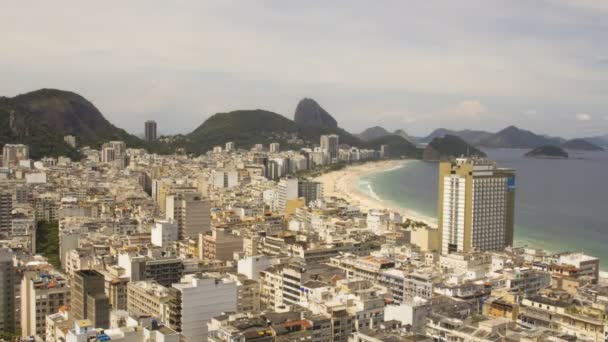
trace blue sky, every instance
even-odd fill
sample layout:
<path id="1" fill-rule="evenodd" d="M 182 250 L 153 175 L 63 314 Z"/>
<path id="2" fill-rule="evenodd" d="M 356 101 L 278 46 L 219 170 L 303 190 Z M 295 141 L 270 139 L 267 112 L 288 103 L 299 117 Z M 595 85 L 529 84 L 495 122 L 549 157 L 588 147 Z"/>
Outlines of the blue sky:
<path id="1" fill-rule="evenodd" d="M 214 112 L 261 107 L 291 117 L 299 98 L 312 96 L 348 130 L 355 132 L 376 124 L 392 129 L 401 128 L 414 135 L 424 135 L 436 127 L 497 130 L 512 124 L 547 134 L 569 137 L 608 134 L 608 2 L 603 0 L 432 1 L 142 1 L 60 1 L 15 1 L 4 5 L 0 15 L 0 38 L 3 47 L 0 57 L 0 94 L 10 96 L 44 87 L 76 91 L 91 100 L 113 123 L 134 133 L 142 133 L 144 120 L 155 119 L 163 133 L 189 132 Z"/>

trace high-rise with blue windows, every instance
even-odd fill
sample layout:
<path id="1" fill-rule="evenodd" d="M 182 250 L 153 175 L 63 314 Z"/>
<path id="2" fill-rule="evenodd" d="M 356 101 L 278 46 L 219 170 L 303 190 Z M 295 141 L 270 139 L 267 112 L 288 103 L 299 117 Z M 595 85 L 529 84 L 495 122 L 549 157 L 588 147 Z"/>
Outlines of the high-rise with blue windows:
<path id="1" fill-rule="evenodd" d="M 500 168 L 492 161 L 482 158 L 459 158 L 452 161 L 441 163 L 439 168 L 438 225 L 441 242 L 441 253 L 501 250 L 513 245 L 515 184 L 515 172 L 511 169 Z"/>

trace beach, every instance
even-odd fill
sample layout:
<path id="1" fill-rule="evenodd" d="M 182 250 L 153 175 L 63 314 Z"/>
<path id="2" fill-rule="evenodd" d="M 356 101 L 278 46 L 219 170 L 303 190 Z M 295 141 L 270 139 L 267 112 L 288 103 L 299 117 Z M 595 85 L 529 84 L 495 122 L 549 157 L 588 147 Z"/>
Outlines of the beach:
<path id="1" fill-rule="evenodd" d="M 421 221 L 433 227 L 437 225 L 436 218 L 423 215 L 407 208 L 400 207 L 391 202 L 383 200 L 373 194 L 373 188 L 370 192 L 362 191 L 359 187 L 360 178 L 370 174 L 384 172 L 403 167 L 409 160 L 383 160 L 385 161 L 370 162 L 358 165 L 352 165 L 340 170 L 324 174 L 315 178 L 315 180 L 322 183 L 323 187 L 324 196 L 342 198 L 351 203 L 359 206 L 362 211 L 366 212 L 371 209 L 383 210 L 387 209 L 391 211 L 399 213 L 405 218 L 417 221 Z"/>

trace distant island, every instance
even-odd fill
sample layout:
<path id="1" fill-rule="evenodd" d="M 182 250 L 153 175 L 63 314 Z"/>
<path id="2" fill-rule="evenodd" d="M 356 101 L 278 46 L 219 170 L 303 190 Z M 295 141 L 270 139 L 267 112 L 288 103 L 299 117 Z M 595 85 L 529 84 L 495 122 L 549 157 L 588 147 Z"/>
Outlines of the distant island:
<path id="1" fill-rule="evenodd" d="M 473 156 L 486 157 L 486 154 L 482 151 L 474 147 L 458 136 L 448 134 L 442 137 L 436 137 L 427 145 L 423 152 L 423 160 L 428 161 L 448 160 L 452 158 L 464 156 Z"/>
<path id="2" fill-rule="evenodd" d="M 578 151 L 604 151 L 604 149 L 603 148 L 584 139 L 572 139 L 565 142 L 561 145 L 561 147 L 566 149 Z"/>
<path id="3" fill-rule="evenodd" d="M 536 158 L 557 159 L 565 159 L 569 158 L 568 153 L 563 149 L 557 146 L 549 145 L 541 146 L 536 148 L 525 154 L 526 157 Z"/>

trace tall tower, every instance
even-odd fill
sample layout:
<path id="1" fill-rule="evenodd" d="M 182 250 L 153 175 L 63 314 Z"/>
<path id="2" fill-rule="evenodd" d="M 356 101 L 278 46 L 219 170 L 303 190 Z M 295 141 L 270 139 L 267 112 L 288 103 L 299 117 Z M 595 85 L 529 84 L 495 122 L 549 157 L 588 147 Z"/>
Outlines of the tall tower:
<path id="1" fill-rule="evenodd" d="M 75 272 L 71 289 L 72 311 L 75 319 L 88 319 L 92 321 L 95 327 L 104 328 L 108 328 L 110 315 L 109 309 L 109 300 L 105 293 L 105 279 L 102 274 L 95 270 L 80 270 Z"/>
<path id="2" fill-rule="evenodd" d="M 510 169 L 498 168 L 494 162 L 485 159 L 473 158 L 462 158 L 449 162 L 441 162 L 439 170 L 438 222 L 442 253 L 499 250 L 513 244 L 515 185 L 515 171 Z"/>
<path id="3" fill-rule="evenodd" d="M 330 135 L 321 135 L 320 140 L 320 145 L 321 149 L 327 153 L 331 163 L 338 159 L 338 154 L 339 136 L 334 134 Z"/>
<path id="4" fill-rule="evenodd" d="M 149 142 L 154 141 L 157 139 L 157 124 L 154 120 L 149 120 L 145 122 L 145 140 Z"/>
<path id="5" fill-rule="evenodd" d="M 167 197 L 166 210 L 166 218 L 175 220 L 178 227 L 178 238 L 181 240 L 189 238 L 197 238 L 199 233 L 204 233 L 211 230 L 211 202 L 207 199 L 203 198 L 201 194 L 197 192 L 184 191 L 182 192 L 177 192 Z"/>
<path id="6" fill-rule="evenodd" d="M 0 288 L 0 331 L 7 332 L 15 332 L 15 281 L 16 275 L 13 263 L 13 252 L 10 248 L 4 247 L 0 247 L 0 282 L 2 285 Z"/>
<path id="7" fill-rule="evenodd" d="M 11 214 L 13 207 L 13 194 L 5 190 L 0 189 L 0 238 L 5 239 L 7 238 L 11 231 Z"/>

